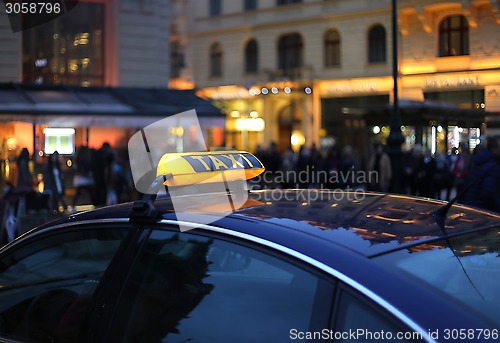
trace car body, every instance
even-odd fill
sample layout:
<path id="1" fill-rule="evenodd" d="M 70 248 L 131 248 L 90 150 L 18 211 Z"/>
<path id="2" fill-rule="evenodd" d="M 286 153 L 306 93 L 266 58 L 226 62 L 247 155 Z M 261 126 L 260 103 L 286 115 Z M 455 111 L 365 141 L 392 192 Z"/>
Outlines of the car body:
<path id="1" fill-rule="evenodd" d="M 0 253 L 0 342 L 265 342 L 298 341 L 373 342 L 382 340 L 407 341 L 497 341 L 500 322 L 497 316 L 500 300 L 500 215 L 458 205 L 451 206 L 443 227 L 432 215 L 445 203 L 421 198 L 373 193 L 344 193 L 314 190 L 251 190 L 244 206 L 209 224 L 205 224 L 210 213 L 199 208 L 191 214 L 191 221 L 179 223 L 170 199 L 159 197 L 154 204 L 156 215 L 141 218 L 133 217 L 134 204 L 128 203 L 77 214 L 35 229 L 2 249 Z M 212 205 L 222 202 L 227 193 L 211 194 Z M 198 196 L 187 195 L 194 203 Z M 180 225 L 192 229 L 181 232 Z"/>

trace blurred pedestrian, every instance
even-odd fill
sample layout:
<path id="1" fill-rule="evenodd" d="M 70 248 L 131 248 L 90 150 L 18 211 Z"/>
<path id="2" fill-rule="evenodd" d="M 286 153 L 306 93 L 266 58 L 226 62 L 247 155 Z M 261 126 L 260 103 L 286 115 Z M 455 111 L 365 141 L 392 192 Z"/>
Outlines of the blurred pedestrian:
<path id="1" fill-rule="evenodd" d="M 409 190 L 408 190 L 410 195 L 417 195 L 418 193 L 419 187 L 423 173 L 423 156 L 422 147 L 420 144 L 416 144 L 412 149 L 405 157 L 404 165 L 405 167 L 404 171 L 406 180 L 408 184 Z"/>
<path id="2" fill-rule="evenodd" d="M 67 208 L 66 202 L 64 198 L 65 194 L 65 189 L 62 174 L 60 162 L 60 155 L 56 150 L 53 154 L 49 155 L 46 163 L 43 168 L 43 176 L 44 186 L 45 190 L 49 190 L 51 193 L 52 204 L 51 205 L 52 210 L 54 213 L 58 212 L 62 212 Z M 63 209 L 62 211 L 58 210 L 60 205 L 62 205 Z"/>
<path id="3" fill-rule="evenodd" d="M 326 182 L 324 186 L 330 189 L 336 189 L 339 185 L 338 181 L 336 176 L 338 172 L 340 161 L 340 152 L 338 148 L 334 146 L 329 147 L 323 160 L 323 165 L 321 169 L 326 172 L 328 176 L 328 180 Z"/>
<path id="4" fill-rule="evenodd" d="M 295 187 L 295 177 L 294 173 L 296 173 L 297 159 L 296 155 L 290 146 L 284 153 L 281 165 L 282 180 L 281 187 L 283 189 L 289 189 Z"/>
<path id="5" fill-rule="evenodd" d="M 381 143 L 377 142 L 374 146 L 374 152 L 370 157 L 368 161 L 368 189 L 373 191 L 384 192 L 388 192 L 392 176 L 392 170 L 390 158 L 386 152 L 385 153 L 384 147 Z M 372 176 L 373 172 L 376 174 Z"/>
<path id="6" fill-rule="evenodd" d="M 270 173 L 272 182 L 269 188 L 277 188 L 281 186 L 279 183 L 277 178 L 282 164 L 282 157 L 278 149 L 277 143 L 273 141 L 270 144 L 267 150 L 267 163 L 266 168 Z"/>
<path id="7" fill-rule="evenodd" d="M 436 171 L 436 162 L 433 157 L 430 150 L 426 149 L 424 153 L 422 167 L 418 175 L 418 195 L 424 197 L 430 198 L 434 198 L 435 192 L 435 187 L 434 178 Z"/>
<path id="8" fill-rule="evenodd" d="M 439 199 L 448 199 L 451 189 L 453 185 L 453 178 L 450 169 L 449 162 L 446 156 L 442 153 L 436 152 L 434 159 L 436 168 L 434 175 L 433 180 L 435 186 L 434 193 L 434 198 Z M 445 191 L 445 195 L 441 194 Z"/>
<path id="9" fill-rule="evenodd" d="M 453 181 L 453 187 L 455 187 L 457 194 L 461 192 L 463 188 L 466 179 L 471 163 L 471 159 L 468 147 L 467 146 L 462 149 L 453 148 L 456 150 L 452 151 L 451 158 L 452 164 L 450 165 L 450 169 Z"/>
<path id="10" fill-rule="evenodd" d="M 28 149 L 25 146 L 21 151 L 17 159 L 17 177 L 16 186 L 22 188 L 33 188 L 33 177 L 30 171 L 29 166 L 29 162 L 30 158 Z"/>
<path id="11" fill-rule="evenodd" d="M 308 188 L 308 183 L 310 159 L 310 150 L 305 144 L 300 147 L 298 154 L 297 161 L 297 183 L 299 188 Z M 302 176 L 306 174 L 306 177 Z"/>
<path id="12" fill-rule="evenodd" d="M 488 138 L 486 148 L 477 147 L 472 158 L 472 166 L 464 185 L 464 193 L 461 197 L 461 202 L 468 205 L 495 211 L 500 212 L 500 136 L 493 136 Z"/>
<path id="13" fill-rule="evenodd" d="M 340 188 L 345 189 L 352 189 L 358 185 L 358 173 L 360 169 L 360 163 L 356 157 L 353 149 L 351 145 L 346 145 L 342 150 L 339 166 L 339 176 L 338 174 L 339 184 Z"/>
<path id="14" fill-rule="evenodd" d="M 108 142 L 104 142 L 101 148 L 97 150 L 92 154 L 91 167 L 94 183 L 93 182 L 94 201 L 96 206 L 105 206 L 107 201 L 108 190 L 112 182 L 111 178 L 112 176 L 112 169 L 113 153 L 110 145 Z"/>
<path id="15" fill-rule="evenodd" d="M 72 200 L 72 206 L 74 210 L 78 203 L 78 201 L 83 192 L 87 193 L 89 200 L 92 204 L 94 203 L 92 187 L 93 185 L 93 181 L 91 169 L 91 150 L 87 146 L 81 145 L 77 150 L 75 158 L 75 163 L 76 171 L 73 180 L 73 184 L 76 190 L 74 196 Z"/>

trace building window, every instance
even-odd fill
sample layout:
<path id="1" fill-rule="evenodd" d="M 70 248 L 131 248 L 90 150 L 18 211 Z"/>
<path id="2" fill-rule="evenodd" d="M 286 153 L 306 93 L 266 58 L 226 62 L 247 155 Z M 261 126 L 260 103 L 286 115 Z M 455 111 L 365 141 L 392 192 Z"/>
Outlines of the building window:
<path id="1" fill-rule="evenodd" d="M 336 66 L 340 66 L 340 36 L 338 30 L 328 30 L 324 37 L 324 65 L 327 67 Z"/>
<path id="2" fill-rule="evenodd" d="M 368 36 L 369 63 L 375 63 L 386 62 L 386 33 L 385 28 L 381 25 L 376 25 L 370 29 Z"/>
<path id="3" fill-rule="evenodd" d="M 277 0 L 277 4 L 278 6 L 283 5 L 285 5 L 295 3 L 300 3 L 303 1 L 301 0 Z"/>
<path id="4" fill-rule="evenodd" d="M 441 23 L 439 27 L 439 57 L 449 56 L 468 55 L 469 53 L 469 30 L 468 23 L 465 17 L 460 15 L 446 17 Z"/>
<path id="5" fill-rule="evenodd" d="M 218 43 L 214 43 L 210 48 L 210 76 L 215 77 L 223 76 L 222 75 L 222 48 L 220 44 Z"/>
<path id="6" fill-rule="evenodd" d="M 209 12 L 210 16 L 217 16 L 221 14 L 222 10 L 221 0 L 209 0 Z"/>
<path id="7" fill-rule="evenodd" d="M 170 43 L 170 77 L 173 78 L 179 78 L 180 76 L 181 70 L 184 66 L 184 54 L 183 54 L 181 45 L 178 41 L 174 41 Z"/>
<path id="8" fill-rule="evenodd" d="M 244 0 L 244 10 L 252 10 L 257 9 L 257 0 Z"/>
<path id="9" fill-rule="evenodd" d="M 256 73 L 258 70 L 258 47 L 257 43 L 255 39 L 252 39 L 246 44 L 245 49 L 245 72 L 250 73 Z"/>
<path id="10" fill-rule="evenodd" d="M 302 67 L 303 43 L 301 35 L 297 33 L 282 36 L 279 41 L 278 46 L 278 68 L 286 74 L 287 74 L 294 69 L 298 69 Z"/>
<path id="11" fill-rule="evenodd" d="M 22 32 L 23 64 L 22 82 L 36 84 L 61 84 L 83 86 L 104 86 L 104 21 L 105 5 L 101 3 L 94 3 L 82 2 L 63 16 L 58 17 L 51 21 Z"/>

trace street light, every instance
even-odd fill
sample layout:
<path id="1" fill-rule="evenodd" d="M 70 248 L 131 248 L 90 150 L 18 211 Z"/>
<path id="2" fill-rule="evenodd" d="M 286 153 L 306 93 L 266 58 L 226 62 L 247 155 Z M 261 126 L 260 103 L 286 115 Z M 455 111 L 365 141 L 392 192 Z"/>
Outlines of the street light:
<path id="1" fill-rule="evenodd" d="M 398 78 L 399 74 L 398 65 L 398 45 L 397 4 L 397 0 L 392 0 L 392 48 L 393 68 L 392 72 L 393 76 L 393 105 L 390 123 L 390 133 L 387 139 L 388 148 L 388 152 L 391 159 L 392 173 L 392 178 L 391 191 L 395 193 L 403 193 L 403 154 L 401 146 L 405 140 L 401 130 L 401 123 L 398 93 Z"/>

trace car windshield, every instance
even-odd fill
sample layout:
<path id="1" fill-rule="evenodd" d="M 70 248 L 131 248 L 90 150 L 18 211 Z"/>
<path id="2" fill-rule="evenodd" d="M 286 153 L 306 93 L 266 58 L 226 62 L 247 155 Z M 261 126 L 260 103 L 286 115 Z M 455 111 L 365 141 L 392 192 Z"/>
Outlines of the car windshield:
<path id="1" fill-rule="evenodd" d="M 475 232 L 416 246 L 379 257 L 377 260 L 385 265 L 392 265 L 427 283 L 437 290 L 443 291 L 461 303 L 468 306 L 481 313 L 498 325 L 500 324 L 498 313 L 500 306 L 500 226 L 489 230 Z"/>

